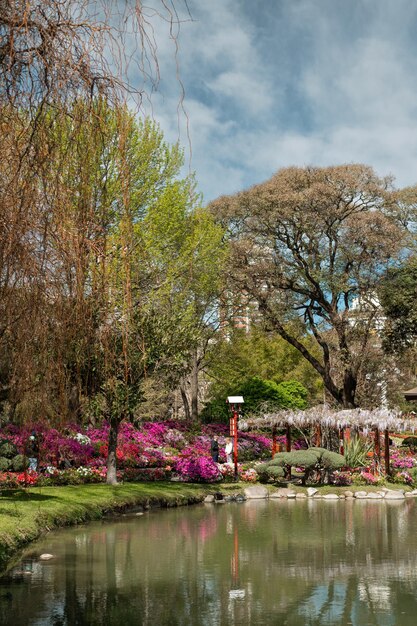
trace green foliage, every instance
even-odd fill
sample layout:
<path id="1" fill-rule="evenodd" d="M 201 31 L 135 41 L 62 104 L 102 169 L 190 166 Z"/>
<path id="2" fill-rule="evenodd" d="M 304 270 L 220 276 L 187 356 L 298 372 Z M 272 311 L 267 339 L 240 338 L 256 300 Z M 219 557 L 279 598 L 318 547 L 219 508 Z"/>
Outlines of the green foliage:
<path id="1" fill-rule="evenodd" d="M 414 451 L 417 449 L 417 437 L 411 436 L 410 437 L 406 437 L 402 442 L 402 446 L 400 447 L 407 447 Z"/>
<path id="2" fill-rule="evenodd" d="M 305 409 L 307 405 L 308 390 L 299 382 L 295 380 L 286 380 L 288 381 L 283 381 L 277 384 L 278 394 L 279 392 L 281 406 L 290 409 Z"/>
<path id="3" fill-rule="evenodd" d="M 244 397 L 243 413 L 248 414 L 253 413 L 266 407 L 275 409 L 292 408 L 304 409 L 307 405 L 307 399 L 308 391 L 302 384 L 296 381 L 285 381 L 278 383 L 272 380 L 267 380 L 254 376 L 243 380 L 235 387 L 227 390 L 218 385 L 216 393 L 226 394 L 220 397 L 215 397 L 212 401 L 208 403 L 203 413 L 206 420 L 211 419 L 215 416 L 221 416 L 226 419 L 228 412 L 228 408 L 225 402 L 227 395 L 236 394 Z"/>
<path id="4" fill-rule="evenodd" d="M 11 461 L 11 466 L 13 471 L 16 472 L 21 472 L 28 468 L 28 461 L 23 455 L 19 454 L 19 455 L 14 456 L 12 460 Z"/>
<path id="5" fill-rule="evenodd" d="M 344 456 L 327 450 L 323 448 L 310 448 L 306 450 L 297 450 L 289 452 L 277 453 L 272 460 L 256 468 L 258 474 L 262 476 L 262 480 L 272 479 L 277 477 L 276 470 L 281 478 L 284 474 L 284 468 L 288 466 L 295 468 L 304 468 L 303 485 L 310 476 L 316 470 L 321 481 L 326 474 L 342 467 L 346 465 L 346 461 Z"/>
<path id="6" fill-rule="evenodd" d="M 307 399 L 311 402 L 318 401 L 322 393 L 322 384 L 320 378 L 309 363 L 302 357 L 300 353 L 277 334 L 264 331 L 261 327 L 252 326 L 250 334 L 236 329 L 227 340 L 219 341 L 210 348 L 207 371 L 211 382 L 210 393 L 210 400 L 207 404 L 203 414 L 205 421 L 214 421 L 220 418 L 227 419 L 226 396 L 238 393 L 249 380 L 254 379 L 276 383 L 280 389 L 274 388 L 272 401 L 278 394 L 280 405 L 287 408 L 305 408 Z M 311 338 L 307 337 L 302 340 L 314 351 Z M 262 402 L 270 398 L 271 391 L 269 387 L 266 398 L 262 398 Z"/>
<path id="7" fill-rule="evenodd" d="M 10 459 L 17 454 L 17 447 L 12 443 L 6 440 L 3 440 L 0 444 L 0 456 Z"/>
<path id="8" fill-rule="evenodd" d="M 381 283 L 378 296 L 386 318 L 383 331 L 383 342 L 386 352 L 401 352 L 408 347 L 414 345 L 417 332 L 417 305 L 416 301 L 417 279 L 417 257 L 412 257 L 404 262 L 400 267 L 388 270 L 385 278 Z"/>
<path id="9" fill-rule="evenodd" d="M 271 467 L 269 463 L 259 463 L 255 465 L 255 469 L 261 482 L 265 481 L 269 479 L 269 471 L 270 467 Z"/>
<path id="10" fill-rule="evenodd" d="M 270 466 L 276 466 L 283 467 L 289 463 L 289 460 L 291 453 L 284 452 L 280 452 L 275 454 L 273 459 L 267 464 Z"/>
<path id="11" fill-rule="evenodd" d="M 0 471 L 4 472 L 9 470 L 11 466 L 11 461 L 7 458 L 3 456 L 1 457 L 0 458 Z"/>
<path id="12" fill-rule="evenodd" d="M 310 449 L 305 450 L 298 450 L 287 453 L 288 457 L 287 463 L 293 467 L 302 467 L 306 469 L 312 468 L 316 466 L 318 461 L 317 455 L 310 451 Z"/>
<path id="13" fill-rule="evenodd" d="M 345 466 L 346 464 L 346 460 L 344 456 L 338 453 L 326 450 L 322 455 L 320 460 L 323 467 L 329 470 L 335 470 Z"/>
<path id="14" fill-rule="evenodd" d="M 239 395 L 243 395 L 244 399 L 244 413 L 250 413 L 256 411 L 262 403 L 267 402 L 277 406 L 281 406 L 281 396 L 277 388 L 277 384 L 269 380 L 264 380 L 255 376 L 243 382 L 237 392 Z"/>
<path id="15" fill-rule="evenodd" d="M 352 468 L 367 466 L 367 454 L 372 448 L 372 444 L 368 442 L 364 439 L 359 437 L 354 437 L 350 439 L 350 441 L 346 442 L 344 447 L 345 465 Z"/>
<path id="16" fill-rule="evenodd" d="M 284 478 L 285 474 L 284 470 L 280 467 L 272 466 L 270 466 L 267 472 L 270 478 L 275 479 L 280 479 Z"/>

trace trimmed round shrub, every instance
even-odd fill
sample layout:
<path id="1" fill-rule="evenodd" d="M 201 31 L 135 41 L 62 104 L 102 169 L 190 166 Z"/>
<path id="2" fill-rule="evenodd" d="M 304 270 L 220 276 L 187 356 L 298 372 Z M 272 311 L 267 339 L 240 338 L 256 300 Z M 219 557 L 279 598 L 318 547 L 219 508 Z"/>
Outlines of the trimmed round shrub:
<path id="1" fill-rule="evenodd" d="M 274 458 L 270 461 L 268 463 L 269 466 L 274 466 L 283 467 L 291 463 L 290 459 L 292 453 L 290 452 L 281 452 L 275 454 Z"/>
<path id="2" fill-rule="evenodd" d="M 318 460 L 319 460 L 322 458 L 323 454 L 327 452 L 327 449 L 319 447 L 312 447 L 308 449 L 308 452 L 315 455 Z"/>
<path id="3" fill-rule="evenodd" d="M 17 453 L 18 452 L 16 446 L 12 443 L 8 441 L 3 440 L 0 444 L 0 457 L 4 457 L 8 459 L 12 459 Z"/>
<path id="4" fill-rule="evenodd" d="M 317 456 L 309 450 L 300 450 L 289 453 L 287 453 L 288 459 L 287 463 L 292 466 L 297 467 L 309 468 L 313 467 L 317 464 L 318 460 Z"/>
<path id="5" fill-rule="evenodd" d="M 415 449 L 417 449 L 417 437 L 410 436 L 405 438 L 404 439 L 401 446 L 402 447 L 408 447 L 414 450 Z"/>
<path id="6" fill-rule="evenodd" d="M 0 457 L 0 471 L 4 472 L 9 470 L 11 465 L 11 461 L 5 457 L 1 456 L 3 457 Z"/>
<path id="7" fill-rule="evenodd" d="M 277 479 L 283 478 L 285 474 L 283 468 L 276 466 L 269 466 L 267 470 L 267 472 L 270 478 Z"/>
<path id="8" fill-rule="evenodd" d="M 321 464 L 327 469 L 334 470 L 339 469 L 344 466 L 346 462 L 344 456 L 338 453 L 326 450 L 323 454 L 321 458 Z"/>
<path id="9" fill-rule="evenodd" d="M 267 463 L 260 463 L 255 466 L 255 469 L 258 475 L 260 480 L 267 480 L 269 476 L 268 469 L 269 471 L 270 465 Z"/>
<path id="10" fill-rule="evenodd" d="M 11 466 L 14 472 L 21 472 L 28 468 L 28 460 L 23 456 L 25 455 L 15 455 L 11 461 Z"/>

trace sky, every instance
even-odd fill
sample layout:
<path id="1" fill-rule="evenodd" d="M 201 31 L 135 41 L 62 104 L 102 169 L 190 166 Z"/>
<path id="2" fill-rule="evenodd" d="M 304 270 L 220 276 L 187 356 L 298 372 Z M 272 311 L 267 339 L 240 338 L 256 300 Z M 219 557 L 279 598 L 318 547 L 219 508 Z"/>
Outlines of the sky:
<path id="1" fill-rule="evenodd" d="M 192 20 L 186 13 L 184 0 L 174 0 L 183 19 L 177 36 L 178 54 L 166 23 L 154 16 L 151 20 L 156 36 L 160 78 L 156 92 L 152 96 L 152 113 L 170 142 L 179 141 L 184 147 L 187 166 L 195 171 L 198 187 L 207 202 L 221 195 L 234 193 L 267 179 L 280 168 L 295 165 L 321 166 L 357 162 L 372 165 L 380 176 L 393 175 L 397 187 L 417 184 L 417 1 L 407 0 L 187 0 Z M 160 0 L 150 0 L 156 5 Z"/>

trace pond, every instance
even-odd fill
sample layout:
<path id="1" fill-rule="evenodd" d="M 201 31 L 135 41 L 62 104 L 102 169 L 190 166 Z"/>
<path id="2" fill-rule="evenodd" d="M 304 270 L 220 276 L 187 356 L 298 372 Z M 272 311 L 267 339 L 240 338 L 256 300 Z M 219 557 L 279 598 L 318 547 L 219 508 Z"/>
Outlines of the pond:
<path id="1" fill-rule="evenodd" d="M 253 501 L 158 510 L 50 533 L 26 552 L 20 563 L 0 579 L 0 623 L 15 625 L 62 625 L 85 624 L 170 626 L 181 625 L 294 625 L 415 626 L 417 613 L 417 500 L 401 501 L 285 501 Z M 55 557 L 48 561 L 38 560 L 41 553 L 51 553 Z"/>

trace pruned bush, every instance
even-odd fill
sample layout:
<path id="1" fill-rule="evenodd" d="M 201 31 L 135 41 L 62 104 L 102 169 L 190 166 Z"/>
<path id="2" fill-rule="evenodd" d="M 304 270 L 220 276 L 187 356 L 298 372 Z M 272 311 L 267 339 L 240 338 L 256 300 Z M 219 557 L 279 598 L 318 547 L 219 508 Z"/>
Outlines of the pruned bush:
<path id="1" fill-rule="evenodd" d="M 285 468 L 291 467 L 304 469 L 304 474 L 301 479 L 303 485 L 314 475 L 315 481 L 322 482 L 328 479 L 331 472 L 345 466 L 346 462 L 344 456 L 323 448 L 310 448 L 306 450 L 298 450 L 276 454 L 273 460 L 267 463 L 262 464 L 256 468 L 258 473 L 264 479 L 273 479 L 282 478 L 285 474 Z"/>
<path id="2" fill-rule="evenodd" d="M 325 469 L 330 470 L 334 470 L 339 469 L 345 466 L 346 462 L 344 456 L 338 453 L 326 450 L 325 450 L 321 457 L 321 463 Z"/>
<path id="3" fill-rule="evenodd" d="M 0 458 L 0 471 L 3 472 L 8 471 L 11 465 L 11 461 L 5 457 L 3 456 L 1 457 Z"/>
<path id="4" fill-rule="evenodd" d="M 413 450 L 417 450 L 417 437 L 410 436 L 405 438 L 404 439 L 401 447 L 407 447 Z"/>
<path id="5" fill-rule="evenodd" d="M 8 459 L 12 459 L 17 453 L 18 452 L 16 446 L 12 443 L 8 441 L 3 440 L 0 444 L 0 457 L 4 457 Z"/>
<path id="6" fill-rule="evenodd" d="M 13 471 L 17 472 L 21 472 L 28 468 L 28 462 L 24 455 L 15 455 L 11 461 L 11 466 Z"/>
<path id="7" fill-rule="evenodd" d="M 267 471 L 270 478 L 275 479 L 280 479 L 284 477 L 285 473 L 283 468 L 276 466 L 270 466 Z"/>
<path id="8" fill-rule="evenodd" d="M 290 462 L 290 457 L 292 453 L 284 452 L 279 452 L 281 453 L 276 453 L 274 457 L 271 461 L 268 462 L 268 466 L 273 466 L 284 467 L 284 466 L 289 464 Z"/>
<path id="9" fill-rule="evenodd" d="M 300 450 L 288 453 L 288 459 L 287 464 L 294 467 L 311 468 L 315 467 L 317 463 L 318 459 L 317 455 L 310 451 L 311 449 L 305 450 Z"/>
<path id="10" fill-rule="evenodd" d="M 258 475 L 261 482 L 264 482 L 268 480 L 270 476 L 269 475 L 269 469 L 272 469 L 270 464 L 268 463 L 260 463 L 255 466 L 255 469 Z"/>

